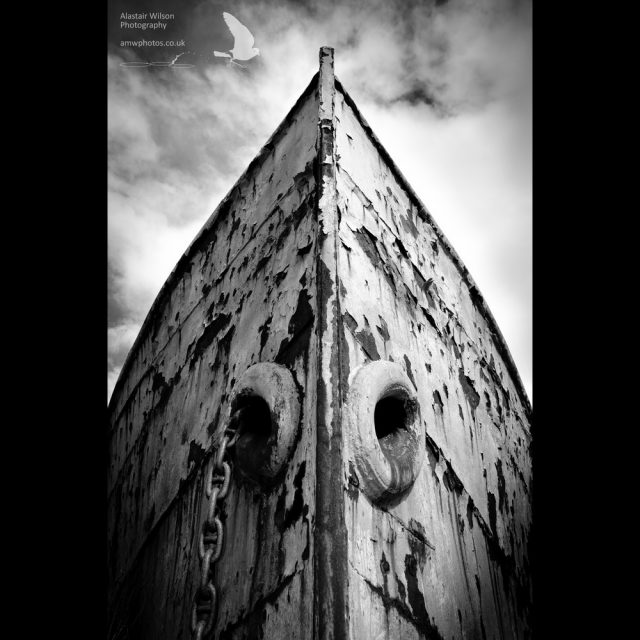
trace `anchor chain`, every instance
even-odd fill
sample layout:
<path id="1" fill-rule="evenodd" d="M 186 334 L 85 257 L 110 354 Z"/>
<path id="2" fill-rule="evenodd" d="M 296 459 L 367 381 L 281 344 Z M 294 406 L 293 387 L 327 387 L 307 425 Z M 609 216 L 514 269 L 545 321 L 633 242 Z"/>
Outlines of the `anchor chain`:
<path id="1" fill-rule="evenodd" d="M 235 444 L 239 435 L 238 427 L 241 409 L 233 414 L 229 423 L 225 430 L 221 443 L 209 467 L 205 480 L 205 493 L 208 499 L 208 513 L 201 530 L 198 543 L 198 551 L 201 563 L 201 577 L 194 601 L 191 617 L 191 629 L 194 640 L 200 640 L 212 631 L 215 620 L 218 606 L 217 593 L 214 584 L 214 566 L 222 554 L 224 538 L 224 527 L 219 515 L 220 506 L 227 496 L 231 474 L 230 450 Z"/>

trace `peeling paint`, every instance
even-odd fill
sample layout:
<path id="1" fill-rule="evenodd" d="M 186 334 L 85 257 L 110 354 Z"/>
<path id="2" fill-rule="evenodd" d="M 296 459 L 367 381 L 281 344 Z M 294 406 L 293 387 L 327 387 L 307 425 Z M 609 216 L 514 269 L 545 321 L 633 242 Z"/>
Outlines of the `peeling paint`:
<path id="1" fill-rule="evenodd" d="M 278 130 L 234 186 L 175 267 L 154 304 L 123 369 L 110 403 L 108 518 L 110 624 L 143 639 L 186 637 L 198 572 L 197 534 L 205 513 L 202 478 L 223 430 L 235 382 L 255 362 L 278 362 L 290 370 L 302 402 L 301 426 L 289 464 L 274 484 L 258 490 L 235 470 L 222 514 L 226 532 L 224 552 L 215 570 L 221 597 L 214 636 L 224 638 L 279 637 L 358 640 L 403 638 L 528 637 L 532 594 L 528 578 L 531 532 L 531 409 L 502 336 L 466 268 L 333 75 L 332 50 L 321 50 L 321 69 Z M 417 395 L 426 455 L 419 474 L 408 492 L 381 505 L 369 501 L 345 443 L 342 409 L 351 371 L 371 360 L 393 361 L 403 366 Z"/>

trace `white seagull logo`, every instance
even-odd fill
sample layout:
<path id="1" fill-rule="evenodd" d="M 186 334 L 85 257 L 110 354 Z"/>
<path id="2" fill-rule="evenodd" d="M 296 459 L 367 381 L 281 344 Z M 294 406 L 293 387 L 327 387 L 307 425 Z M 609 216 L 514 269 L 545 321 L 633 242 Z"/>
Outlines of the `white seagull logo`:
<path id="1" fill-rule="evenodd" d="M 254 37 L 246 26 L 243 25 L 239 20 L 225 11 L 222 15 L 229 29 L 234 37 L 234 46 L 228 53 L 218 51 L 214 51 L 214 56 L 230 58 L 230 64 L 236 64 L 242 68 L 246 68 L 236 62 L 236 60 L 245 61 L 252 59 L 259 54 L 259 49 L 254 47 Z"/>

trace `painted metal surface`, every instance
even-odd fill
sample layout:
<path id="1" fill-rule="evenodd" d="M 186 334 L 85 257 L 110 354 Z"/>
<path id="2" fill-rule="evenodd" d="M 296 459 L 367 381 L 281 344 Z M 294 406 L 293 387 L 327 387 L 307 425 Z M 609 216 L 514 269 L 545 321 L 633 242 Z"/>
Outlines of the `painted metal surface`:
<path id="1" fill-rule="evenodd" d="M 425 432 L 420 413 L 420 407 L 413 384 L 398 362 L 377 360 L 360 365 L 350 372 L 348 381 L 349 387 L 342 413 L 345 436 L 349 444 L 349 461 L 354 462 L 357 473 L 358 487 L 373 503 L 382 504 L 391 499 L 396 499 L 410 490 L 421 468 L 424 455 Z"/>
<path id="2" fill-rule="evenodd" d="M 315 297 L 316 187 L 315 168 L 318 106 L 316 78 L 286 120 L 220 206 L 180 262 L 154 304 L 115 389 L 110 406 L 108 509 L 110 638 L 188 638 L 190 607 L 198 573 L 197 537 L 203 516 L 202 469 L 220 436 L 234 384 L 250 366 L 260 361 L 281 363 L 290 370 L 299 389 L 302 417 L 293 452 L 280 482 L 267 490 L 234 472 L 224 514 L 227 542 L 215 572 L 220 603 L 215 632 L 221 638 L 253 637 L 258 626 L 269 637 L 277 637 L 285 627 L 312 628 L 313 565 L 312 506 L 315 501 L 316 376 L 314 327 L 318 316 Z"/>
<path id="3" fill-rule="evenodd" d="M 399 501 L 384 506 L 374 505 L 362 495 L 353 465 L 354 451 L 347 451 L 343 464 L 346 520 L 348 524 L 350 638 L 527 638 L 531 596 L 528 566 L 531 514 L 530 407 L 502 341 L 466 270 L 381 149 L 340 85 L 335 98 L 336 139 L 336 177 L 340 225 L 337 275 L 342 315 L 342 367 L 347 373 L 366 362 L 384 359 L 400 363 L 416 388 L 426 433 L 426 462 L 410 492 Z"/>
<path id="4" fill-rule="evenodd" d="M 386 639 L 401 638 L 528 638 L 531 588 L 528 572 L 531 519 L 530 406 L 501 334 L 469 274 L 333 75 L 333 50 L 322 48 L 319 71 L 288 116 L 191 244 L 158 296 L 129 355 L 110 404 L 108 508 L 110 638 L 189 638 L 189 615 L 198 573 L 197 539 L 203 516 L 202 471 L 219 441 L 239 379 L 256 362 L 274 362 L 290 370 L 300 405 L 300 424 L 283 469 L 263 484 L 235 468 L 223 512 L 226 540 L 215 576 L 220 602 L 214 638 Z M 418 404 L 420 465 L 405 491 L 375 501 L 365 492 L 355 459 L 352 416 L 348 421 L 349 375 L 361 366 L 382 359 L 400 366 Z M 374 407 L 362 429 L 375 430 Z"/>

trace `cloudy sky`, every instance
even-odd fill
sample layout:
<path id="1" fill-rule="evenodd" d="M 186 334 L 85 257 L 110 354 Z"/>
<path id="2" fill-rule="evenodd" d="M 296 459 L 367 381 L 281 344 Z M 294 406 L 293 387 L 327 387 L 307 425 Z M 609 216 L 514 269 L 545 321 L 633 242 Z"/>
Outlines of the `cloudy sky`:
<path id="1" fill-rule="evenodd" d="M 320 2 L 171 0 L 141 1 L 112 0 L 110 4 L 108 63 L 108 393 L 109 397 L 128 351 L 156 295 L 183 251 L 298 98 L 318 68 L 318 49 L 324 45 L 335 47 L 335 73 L 467 266 L 499 324 L 527 390 L 532 400 L 531 2 L 512 0 L 389 0 Z M 234 42 L 222 18 L 223 10 L 231 13 L 252 30 L 261 55 L 247 63 L 245 70 L 228 66 L 224 58 L 214 58 L 212 50 L 229 50 Z M 165 30 L 121 29 L 120 13 L 173 12 Z M 122 62 L 169 62 L 182 52 L 178 61 L 193 67 L 123 67 Z M 184 47 L 131 46 L 128 41 L 148 41 L 185 41 Z"/>

